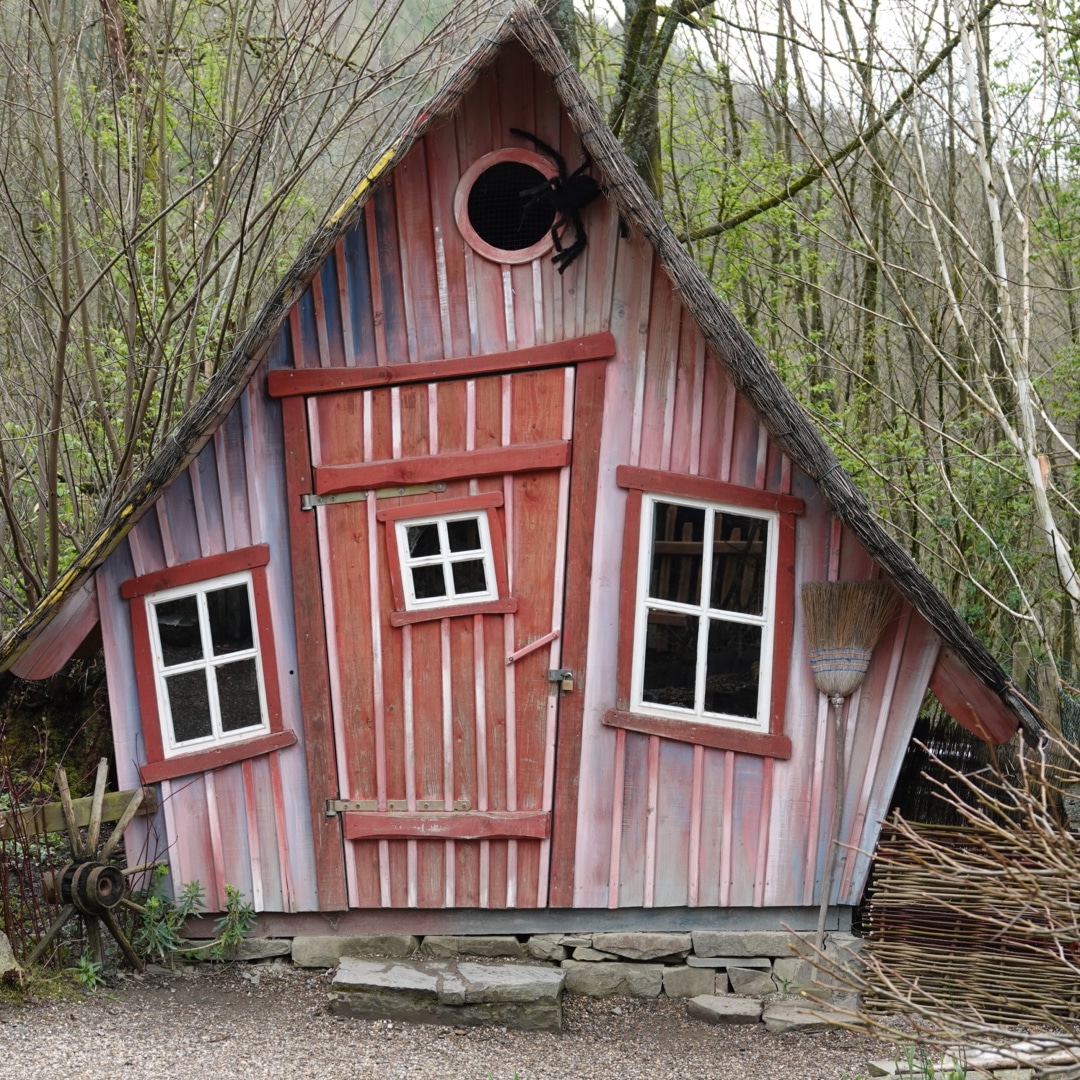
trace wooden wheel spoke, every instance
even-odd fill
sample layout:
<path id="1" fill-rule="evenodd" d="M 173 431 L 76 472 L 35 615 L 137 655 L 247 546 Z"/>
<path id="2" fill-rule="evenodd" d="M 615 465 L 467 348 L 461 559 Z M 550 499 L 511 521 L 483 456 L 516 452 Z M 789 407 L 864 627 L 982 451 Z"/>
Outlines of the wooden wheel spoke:
<path id="1" fill-rule="evenodd" d="M 128 962 L 137 970 L 142 970 L 143 966 L 142 962 L 136 953 L 117 921 L 114 914 L 111 910 L 107 910 L 101 916 L 110 932 L 116 941 Z"/>
<path id="2" fill-rule="evenodd" d="M 60 798 L 61 806 L 68 833 L 69 846 L 73 859 L 79 859 L 85 857 L 85 851 L 77 823 L 65 768 L 58 765 L 56 771 L 56 782 Z"/>
<path id="3" fill-rule="evenodd" d="M 87 949 L 91 959 L 102 965 L 104 964 L 104 949 L 98 916 L 83 914 L 83 920 L 86 931 Z"/>
<path id="4" fill-rule="evenodd" d="M 75 913 L 75 905 L 68 904 L 61 911 L 59 915 L 52 925 L 36 946 L 25 962 L 27 967 L 32 966 L 44 953 L 58 935 L 62 929 Z"/>
<path id="5" fill-rule="evenodd" d="M 133 795 L 127 806 L 113 829 L 99 856 L 100 862 L 107 862 L 122 838 L 124 831 L 136 814 L 143 801 L 144 795 L 144 789 L 140 787 Z"/>
<path id="6" fill-rule="evenodd" d="M 108 772 L 108 760 L 103 758 L 98 762 L 90 816 L 86 839 L 86 850 L 90 855 L 95 851 L 98 845 L 102 820 L 102 812 Z"/>

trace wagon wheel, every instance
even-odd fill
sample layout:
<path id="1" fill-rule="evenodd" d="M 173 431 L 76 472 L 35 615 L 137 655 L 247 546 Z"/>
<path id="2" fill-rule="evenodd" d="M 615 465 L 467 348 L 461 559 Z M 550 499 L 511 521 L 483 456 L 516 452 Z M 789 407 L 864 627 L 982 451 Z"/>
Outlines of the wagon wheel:
<path id="1" fill-rule="evenodd" d="M 104 844 L 100 843 L 102 811 L 108 768 L 107 760 L 103 758 L 98 765 L 85 842 L 77 824 L 66 773 L 62 766 L 57 767 L 56 780 L 67 831 L 71 861 L 58 872 L 46 875 L 45 888 L 65 906 L 28 958 L 27 963 L 32 964 L 41 957 L 70 919 L 81 916 L 85 926 L 87 942 L 93 959 L 103 964 L 104 956 L 101 928 L 102 923 L 115 940 L 129 963 L 139 971 L 143 964 L 116 919 L 115 908 L 122 906 L 140 912 L 144 910 L 127 897 L 127 874 L 108 862 L 126 829 L 144 800 L 142 787 L 135 792 Z"/>

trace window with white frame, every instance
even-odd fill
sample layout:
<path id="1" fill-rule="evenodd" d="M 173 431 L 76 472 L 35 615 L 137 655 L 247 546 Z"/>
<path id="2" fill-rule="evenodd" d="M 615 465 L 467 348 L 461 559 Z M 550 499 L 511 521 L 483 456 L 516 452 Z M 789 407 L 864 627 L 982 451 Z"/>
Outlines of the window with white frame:
<path id="1" fill-rule="evenodd" d="M 165 756 L 237 741 L 270 730 L 266 690 L 262 671 L 251 574 L 246 571 L 208 581 L 162 590 L 144 597 L 149 625 L 157 700 Z"/>
<path id="2" fill-rule="evenodd" d="M 397 547 L 400 554 L 405 607 L 409 611 L 498 599 L 499 595 L 492 550 L 492 545 L 487 512 L 481 511 L 419 517 L 395 521 Z"/>
<path id="3" fill-rule="evenodd" d="M 769 731 L 776 580 L 776 513 L 658 495 L 643 495 L 630 707 L 638 713 Z"/>

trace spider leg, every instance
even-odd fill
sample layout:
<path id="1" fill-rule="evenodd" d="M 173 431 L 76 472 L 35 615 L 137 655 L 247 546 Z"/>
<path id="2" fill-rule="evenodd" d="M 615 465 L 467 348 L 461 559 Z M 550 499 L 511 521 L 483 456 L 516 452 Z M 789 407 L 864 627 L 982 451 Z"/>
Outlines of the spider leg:
<path id="1" fill-rule="evenodd" d="M 551 156 L 558 169 L 560 177 L 565 179 L 567 175 L 567 168 L 565 160 L 561 154 L 547 143 L 528 132 L 517 128 L 510 128 L 511 134 L 529 140 L 540 150 Z"/>
<path id="2" fill-rule="evenodd" d="M 587 242 L 587 236 L 580 215 L 577 210 L 570 210 L 568 214 L 562 218 L 561 223 L 564 232 L 568 226 L 573 226 L 575 234 L 574 240 L 568 247 L 564 247 L 553 228 L 552 233 L 555 242 L 556 253 L 551 260 L 561 275 L 579 256 L 586 246 Z"/>

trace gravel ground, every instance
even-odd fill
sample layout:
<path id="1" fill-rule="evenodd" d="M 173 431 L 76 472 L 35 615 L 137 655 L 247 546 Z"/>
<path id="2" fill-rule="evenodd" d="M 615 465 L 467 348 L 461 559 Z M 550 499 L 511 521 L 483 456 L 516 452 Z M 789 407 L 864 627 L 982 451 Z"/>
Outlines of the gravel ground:
<path id="1" fill-rule="evenodd" d="M 891 1054 L 887 1046 L 867 1036 L 838 1030 L 770 1035 L 761 1027 L 713 1027 L 686 1018 L 685 1002 L 669 1000 L 565 998 L 562 1034 L 522 1033 L 497 1029 L 456 1029 L 340 1019 L 329 1013 L 326 1002 L 331 975 L 276 964 L 189 972 L 179 976 L 129 976 L 82 999 L 0 1006 L 0 1077 L 25 1080 L 78 1076 L 83 1080 L 194 1078 L 281 1078 L 285 1080 L 513 1080 L 748 1080 L 835 1080 L 866 1075 L 868 1061 Z"/>

